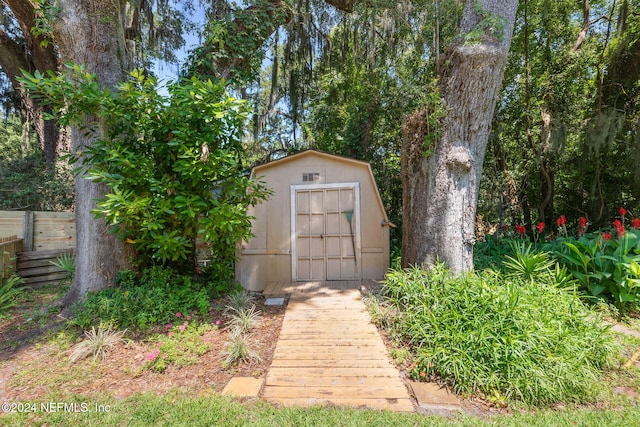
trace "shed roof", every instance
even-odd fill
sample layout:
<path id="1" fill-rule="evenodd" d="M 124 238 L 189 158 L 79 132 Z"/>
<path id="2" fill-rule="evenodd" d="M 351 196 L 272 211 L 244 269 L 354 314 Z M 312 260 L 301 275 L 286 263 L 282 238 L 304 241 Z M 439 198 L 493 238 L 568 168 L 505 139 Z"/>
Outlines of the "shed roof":
<path id="1" fill-rule="evenodd" d="M 252 175 L 259 176 L 259 172 L 271 168 L 276 167 L 308 157 L 317 157 L 322 159 L 338 161 L 348 164 L 366 169 L 371 182 L 374 188 L 378 204 L 384 216 L 384 224 L 395 228 L 395 225 L 389 221 L 383 202 L 369 163 L 367 162 L 343 156 L 336 155 L 312 149 L 307 149 L 307 150 L 259 165 L 252 169 Z"/>

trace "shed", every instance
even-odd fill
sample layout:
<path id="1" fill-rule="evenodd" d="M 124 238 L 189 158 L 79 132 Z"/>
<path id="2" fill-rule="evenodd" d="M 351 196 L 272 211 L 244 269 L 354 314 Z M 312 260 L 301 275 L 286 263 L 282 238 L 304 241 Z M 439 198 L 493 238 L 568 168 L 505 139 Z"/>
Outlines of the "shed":
<path id="1" fill-rule="evenodd" d="M 252 175 L 263 180 L 274 193 L 269 199 L 249 209 L 254 237 L 239 244 L 236 278 L 246 290 L 263 291 L 269 282 L 340 281 L 346 280 L 382 279 L 389 265 L 389 222 L 369 164 L 365 162 L 312 150 L 308 150 L 253 168 Z"/>

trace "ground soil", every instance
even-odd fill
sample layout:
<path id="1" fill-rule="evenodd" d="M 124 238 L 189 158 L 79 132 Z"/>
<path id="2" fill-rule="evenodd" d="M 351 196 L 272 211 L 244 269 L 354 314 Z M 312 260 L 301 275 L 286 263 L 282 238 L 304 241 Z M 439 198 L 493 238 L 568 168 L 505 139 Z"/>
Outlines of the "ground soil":
<path id="1" fill-rule="evenodd" d="M 170 366 L 161 374 L 144 368 L 147 361 L 144 356 L 152 350 L 153 343 L 147 341 L 144 335 L 134 336 L 128 332 L 126 339 L 111 349 L 106 358 L 95 362 L 90 358 L 71 364 L 68 359 L 70 347 L 81 338 L 82 330 L 65 327 L 65 322 L 55 314 L 42 314 L 41 309 L 56 298 L 55 292 L 39 291 L 37 297 L 22 302 L 7 315 L 0 319 L 0 402 L 16 401 L 22 402 L 53 397 L 105 395 L 121 398 L 144 392 L 164 393 L 169 390 L 183 390 L 196 395 L 205 395 L 220 392 L 233 376 L 247 376 L 264 377 L 274 351 L 285 310 L 283 306 L 265 306 L 263 297 L 256 297 L 256 306 L 262 313 L 260 322 L 250 335 L 251 348 L 260 355 L 260 359 L 225 368 L 223 364 L 225 356 L 223 350 L 229 337 L 225 316 L 220 310 L 212 310 L 208 318 L 199 320 L 215 324 L 218 319 L 222 321 L 221 327 L 206 332 L 202 339 L 211 346 L 196 365 L 181 367 Z"/>
<path id="2" fill-rule="evenodd" d="M 117 399 L 148 392 L 163 393 L 172 390 L 181 390 L 190 394 L 203 396 L 219 393 L 232 377 L 264 377 L 270 365 L 284 316 L 286 306 L 265 306 L 263 296 L 256 296 L 256 306 L 262 313 L 260 322 L 250 335 L 251 347 L 261 359 L 225 368 L 223 362 L 225 355 L 223 351 L 229 338 L 229 332 L 225 327 L 227 320 L 222 311 L 224 301 L 214 301 L 208 317 L 199 321 L 215 324 L 218 319 L 222 321 L 221 327 L 206 332 L 202 339 L 209 344 L 209 351 L 202 356 L 197 364 L 183 367 L 169 366 L 162 374 L 145 369 L 147 362 L 145 356 L 155 348 L 146 335 L 127 333 L 126 340 L 113 347 L 104 360 L 94 361 L 90 358 L 71 364 L 69 360 L 69 349 L 82 338 L 82 330 L 67 326 L 66 321 L 58 316 L 55 310 L 47 312 L 43 310 L 65 292 L 57 284 L 46 289 L 33 291 L 7 314 L 0 318 L 0 402 L 27 402 L 37 400 L 69 398 L 75 396 L 110 396 Z M 496 406 L 482 399 L 462 399 L 462 409 L 466 412 L 481 415 L 509 412 L 507 408 Z M 637 390 L 627 386 L 615 387 L 616 393 L 638 398 Z M 402 376 L 406 379 L 408 366 L 400 366 Z M 637 355 L 627 355 L 638 367 Z M 391 344 L 385 334 L 381 331 L 387 345 Z M 160 325 L 155 332 L 162 333 L 164 328 Z"/>

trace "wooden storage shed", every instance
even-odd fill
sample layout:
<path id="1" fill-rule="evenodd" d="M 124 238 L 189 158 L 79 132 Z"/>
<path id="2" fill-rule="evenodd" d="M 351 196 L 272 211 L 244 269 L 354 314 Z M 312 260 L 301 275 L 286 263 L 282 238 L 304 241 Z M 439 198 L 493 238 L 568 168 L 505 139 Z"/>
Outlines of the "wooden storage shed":
<path id="1" fill-rule="evenodd" d="M 254 217 L 252 230 L 255 237 L 239 244 L 239 260 L 236 266 L 236 279 L 249 291 L 263 291 L 269 282 L 294 282 L 375 279 L 382 279 L 389 265 L 389 223 L 369 163 L 312 150 L 302 152 L 255 167 L 252 172 L 253 176 L 260 177 L 274 193 L 268 200 L 250 209 L 248 214 Z"/>

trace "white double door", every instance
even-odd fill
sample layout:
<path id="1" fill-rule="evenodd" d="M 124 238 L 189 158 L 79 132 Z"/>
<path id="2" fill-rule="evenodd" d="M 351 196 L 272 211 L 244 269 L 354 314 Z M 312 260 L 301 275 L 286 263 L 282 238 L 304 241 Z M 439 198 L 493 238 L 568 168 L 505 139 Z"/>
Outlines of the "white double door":
<path id="1" fill-rule="evenodd" d="M 292 243 L 292 279 L 299 281 L 355 280 L 360 278 L 359 260 L 360 256 L 360 192 L 358 183 L 339 183 L 341 184 L 291 185 Z"/>

